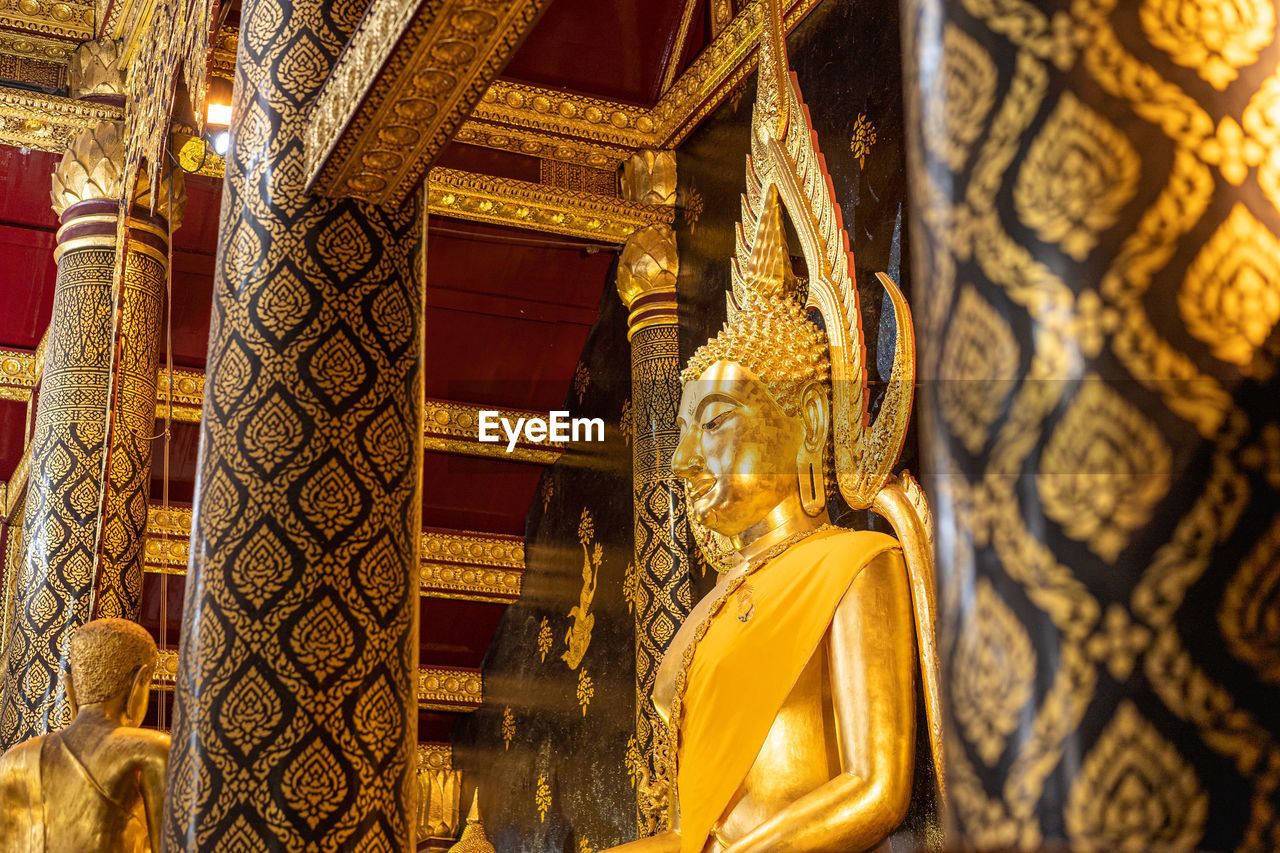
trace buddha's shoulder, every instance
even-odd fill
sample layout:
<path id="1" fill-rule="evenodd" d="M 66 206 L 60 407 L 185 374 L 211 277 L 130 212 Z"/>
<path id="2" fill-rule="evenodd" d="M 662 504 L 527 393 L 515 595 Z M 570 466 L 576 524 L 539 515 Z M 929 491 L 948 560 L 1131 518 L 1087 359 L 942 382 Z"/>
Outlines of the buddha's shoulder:
<path id="1" fill-rule="evenodd" d="M 869 560 L 880 554 L 900 547 L 898 540 L 890 535 L 876 531 L 842 529 L 827 535 L 812 544 L 815 550 L 821 549 L 822 553 L 840 559 L 858 559 Z"/>

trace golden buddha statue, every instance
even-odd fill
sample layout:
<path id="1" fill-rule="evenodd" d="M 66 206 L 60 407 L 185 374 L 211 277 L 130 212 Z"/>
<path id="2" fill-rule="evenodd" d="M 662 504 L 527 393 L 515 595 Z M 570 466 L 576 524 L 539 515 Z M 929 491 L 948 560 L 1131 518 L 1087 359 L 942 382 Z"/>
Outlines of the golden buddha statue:
<path id="1" fill-rule="evenodd" d="M 896 361 L 877 419 L 868 424 L 863 344 L 846 238 L 795 78 L 787 74 L 779 2 L 771 0 L 761 47 L 760 78 L 728 322 L 722 332 L 695 353 L 681 376 L 680 437 L 670 467 L 686 484 L 691 524 L 723 574 L 715 588 L 696 605 L 670 645 L 657 674 L 653 701 L 666 723 L 667 772 L 646 783 L 669 792 L 669 830 L 614 849 L 628 853 L 747 853 L 751 851 L 850 851 L 883 849 L 911 805 L 915 766 L 917 682 L 922 689 L 929 742 L 943 791 L 931 555 L 925 498 L 909 475 L 893 476 L 911 411 L 915 352 L 909 312 L 897 285 L 881 274 L 897 317 Z M 853 509 L 873 509 L 889 521 L 897 536 L 832 527 L 827 507 L 829 482 Z M 785 204 L 803 246 L 810 274 L 805 301 L 790 268 L 783 217 Z M 825 331 L 806 317 L 805 302 L 823 315 Z"/>
<path id="2" fill-rule="evenodd" d="M 160 849 L 163 801 L 170 740 L 168 734 L 137 728 L 145 713 L 158 650 L 152 638 L 140 625 L 123 619 L 108 618 L 91 621 L 80 627 L 70 641 L 70 679 L 67 687 L 74 717 L 68 727 L 20 743 L 0 757 L 0 853 L 135 853 Z"/>

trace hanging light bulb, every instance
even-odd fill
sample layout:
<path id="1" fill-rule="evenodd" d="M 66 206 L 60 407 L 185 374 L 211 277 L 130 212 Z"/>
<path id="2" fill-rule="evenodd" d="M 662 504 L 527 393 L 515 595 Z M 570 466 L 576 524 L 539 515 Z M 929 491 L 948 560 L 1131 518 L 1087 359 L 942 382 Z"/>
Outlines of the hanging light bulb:
<path id="1" fill-rule="evenodd" d="M 225 131 L 231 125 L 232 111 L 231 103 L 232 95 L 232 83 L 224 78 L 216 77 L 210 77 L 206 97 L 206 127 L 212 132 Z"/>

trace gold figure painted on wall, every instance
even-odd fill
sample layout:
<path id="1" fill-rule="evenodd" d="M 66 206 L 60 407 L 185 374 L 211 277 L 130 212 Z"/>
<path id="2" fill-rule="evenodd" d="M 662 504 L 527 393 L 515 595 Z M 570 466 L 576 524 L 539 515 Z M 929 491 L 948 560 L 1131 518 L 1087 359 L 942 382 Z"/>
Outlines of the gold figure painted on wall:
<path id="1" fill-rule="evenodd" d="M 930 747 L 943 791 L 932 568 L 927 503 L 910 475 L 893 475 L 911 413 L 914 377 L 914 343 L 909 309 L 893 281 L 880 274 L 898 321 L 894 366 L 877 420 L 869 423 L 864 351 L 848 241 L 795 79 L 787 73 L 780 7 L 770 1 L 760 55 L 759 84 L 728 321 L 721 333 L 696 352 L 681 377 L 680 437 L 671 468 L 687 485 L 691 521 L 722 575 L 718 584 L 694 609 L 669 648 L 657 676 L 653 700 L 666 722 L 667 772 L 640 785 L 658 803 L 666 790 L 670 830 L 624 846 L 619 850 L 700 853 L 794 850 L 835 851 L 879 849 L 909 810 L 916 760 L 916 684 L 923 690 Z M 897 536 L 833 527 L 826 507 L 831 484 L 854 509 L 872 509 L 889 520 Z M 803 301 L 788 257 L 784 214 L 789 214 L 806 258 L 810 281 Z M 807 318 L 806 306 L 822 313 L 825 331 Z"/>
<path id="2" fill-rule="evenodd" d="M 0 757 L 0 852 L 13 853 L 136 853 L 160 849 L 160 831 L 169 748 L 168 734 L 138 728 L 146 711 L 157 652 L 151 636 L 137 624 L 123 619 L 98 619 L 79 628 L 70 641 L 70 693 L 74 719 L 68 727 L 22 742 Z"/>
<path id="3" fill-rule="evenodd" d="M 595 616 L 590 611 L 596 588 L 598 573 L 603 554 L 601 545 L 594 542 L 594 525 L 588 510 L 583 509 L 578 531 L 578 536 L 584 557 L 582 569 L 583 584 L 578 605 L 574 606 L 568 614 L 572 622 L 565 636 L 567 649 L 561 657 L 571 669 L 578 669 L 590 643 Z"/>

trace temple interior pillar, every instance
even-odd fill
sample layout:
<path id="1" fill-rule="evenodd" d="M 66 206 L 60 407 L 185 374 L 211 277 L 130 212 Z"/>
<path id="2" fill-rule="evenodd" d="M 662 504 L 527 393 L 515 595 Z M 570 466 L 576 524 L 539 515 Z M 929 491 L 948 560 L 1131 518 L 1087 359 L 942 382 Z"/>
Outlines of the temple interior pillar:
<path id="1" fill-rule="evenodd" d="M 1229 16 L 1187 19 L 1178 3 L 1084 2 L 1049 12 L 1041 5 L 912 0 L 904 5 L 914 292 L 921 356 L 922 463 L 935 512 L 944 662 L 949 690 L 948 777 L 958 843 L 982 849 L 1067 842 L 1074 849 L 1274 849 L 1280 761 L 1274 700 L 1280 523 L 1275 326 L 1280 317 L 1280 140 L 1275 123 L 1277 38 L 1271 3 L 1237 3 Z"/>
<path id="2" fill-rule="evenodd" d="M 665 729 L 651 699 L 657 669 L 670 642 L 692 606 L 692 545 L 682 486 L 670 477 L 670 463 L 678 438 L 676 419 L 680 392 L 676 282 L 679 255 L 673 230 L 663 224 L 639 229 L 627 241 L 619 258 L 617 280 L 619 294 L 628 310 L 628 338 L 631 346 L 632 370 L 634 545 L 636 576 L 636 742 L 648 778 L 656 783 L 662 770 Z M 629 200 L 673 204 L 675 196 L 675 161 L 672 152 L 641 151 L 624 166 L 623 193 Z M 643 785 L 637 790 L 641 832 L 651 833 L 665 826 L 665 816 L 650 808 Z"/>
<path id="3" fill-rule="evenodd" d="M 127 191 L 121 177 L 124 126 L 119 122 L 103 122 L 80 133 L 53 174 L 52 203 L 61 221 L 55 253 L 58 269 L 32 440 L 30 472 L 23 519 L 22 552 L 9 631 L 0 722 L 0 744 L 8 746 L 66 724 L 71 719 L 65 684 L 67 642 L 75 628 L 97 615 L 137 619 L 142 585 L 142 551 L 150 483 L 151 444 L 155 427 L 156 368 L 171 228 L 179 225 L 185 198 L 181 175 L 165 178 L 154 194 L 145 178 Z M 115 61 L 114 42 L 88 43 L 78 51 L 70 88 L 76 96 L 121 100 L 122 76 Z M 116 287 L 117 233 L 121 197 L 130 193 L 124 273 Z"/>
<path id="4" fill-rule="evenodd" d="M 238 849 L 404 850 L 410 847 L 415 819 L 418 563 L 421 501 L 423 280 L 418 257 L 422 217 L 418 196 L 395 210 L 308 195 L 301 184 L 303 133 L 311 103 L 363 10 L 362 5 L 250 0 L 242 8 L 231 134 L 226 164 L 185 611 L 178 672 L 166 820 L 168 849 L 191 851 Z"/>

